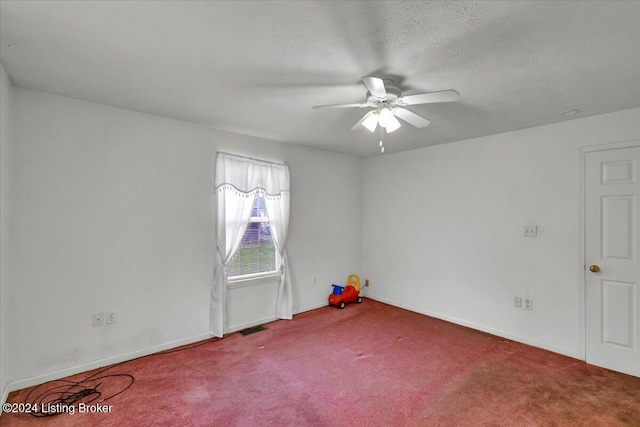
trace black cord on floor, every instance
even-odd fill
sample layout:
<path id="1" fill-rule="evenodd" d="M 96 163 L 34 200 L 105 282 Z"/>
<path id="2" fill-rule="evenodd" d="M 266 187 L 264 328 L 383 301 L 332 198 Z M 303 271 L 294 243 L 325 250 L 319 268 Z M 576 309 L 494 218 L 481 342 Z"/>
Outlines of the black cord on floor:
<path id="1" fill-rule="evenodd" d="M 27 395 L 24 401 L 25 407 L 31 409 L 28 413 L 35 417 L 49 417 L 68 412 L 70 407 L 75 407 L 81 403 L 86 405 L 97 404 L 107 401 L 129 389 L 135 381 L 134 375 L 117 373 L 104 374 L 104 373 L 119 366 L 138 360 L 154 356 L 163 355 L 194 349 L 219 340 L 221 338 L 211 338 L 199 343 L 151 354 L 115 364 L 102 369 L 78 381 L 60 380 L 53 380 L 34 387 Z M 110 383 L 112 391 L 108 392 L 104 389 L 108 389 Z M 117 384 L 122 380 L 123 384 Z"/>

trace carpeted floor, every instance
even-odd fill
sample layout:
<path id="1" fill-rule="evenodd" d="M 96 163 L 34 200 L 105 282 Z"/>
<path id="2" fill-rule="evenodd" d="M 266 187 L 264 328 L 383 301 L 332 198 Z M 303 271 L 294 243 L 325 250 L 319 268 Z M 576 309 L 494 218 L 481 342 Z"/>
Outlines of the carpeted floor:
<path id="1" fill-rule="evenodd" d="M 587 365 L 583 362 L 366 299 L 361 305 L 350 305 L 343 310 L 328 307 L 295 316 L 294 321 L 279 321 L 266 325 L 268 330 L 245 336 L 236 333 L 219 340 L 210 340 L 190 349 L 142 358 L 116 366 L 98 375 L 128 374 L 136 378 L 133 386 L 101 404 L 111 406 L 111 413 L 65 413 L 54 417 L 37 418 L 24 414 L 4 414 L 0 419 L 1 426 L 388 426 L 640 426 L 640 379 Z M 115 376 L 87 382 L 102 394 L 98 401 L 123 389 L 132 380 L 127 376 Z M 23 402 L 31 388 L 10 394 L 9 402 Z M 70 378 L 75 381 L 93 373 L 88 373 Z M 42 387 L 31 394 L 33 398 L 46 388 Z M 68 384 L 59 382 L 45 387 Z"/>

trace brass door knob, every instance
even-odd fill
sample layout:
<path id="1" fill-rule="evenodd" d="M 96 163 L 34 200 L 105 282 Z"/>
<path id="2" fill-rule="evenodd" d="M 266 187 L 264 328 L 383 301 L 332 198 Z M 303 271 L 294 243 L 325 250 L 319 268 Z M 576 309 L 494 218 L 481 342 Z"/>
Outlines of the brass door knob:
<path id="1" fill-rule="evenodd" d="M 591 265 L 589 268 L 590 271 L 594 273 L 599 272 L 600 270 L 599 266 L 595 265 Z"/>

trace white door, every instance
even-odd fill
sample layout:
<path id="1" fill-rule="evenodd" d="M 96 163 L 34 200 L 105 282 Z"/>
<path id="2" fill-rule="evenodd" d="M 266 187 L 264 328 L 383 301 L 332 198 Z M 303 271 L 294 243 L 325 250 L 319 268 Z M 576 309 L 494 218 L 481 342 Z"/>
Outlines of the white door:
<path id="1" fill-rule="evenodd" d="M 586 194 L 585 203 L 586 249 L 586 359 L 588 363 L 640 377 L 640 266 L 637 253 L 639 239 L 638 222 L 638 201 L 640 197 L 637 168 L 640 164 L 640 147 L 591 152 L 586 154 Z"/>

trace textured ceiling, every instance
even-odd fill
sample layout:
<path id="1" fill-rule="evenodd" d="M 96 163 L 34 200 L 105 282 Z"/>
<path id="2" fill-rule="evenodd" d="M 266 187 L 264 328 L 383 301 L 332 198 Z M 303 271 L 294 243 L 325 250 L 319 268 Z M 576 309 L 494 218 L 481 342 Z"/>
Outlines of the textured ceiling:
<path id="1" fill-rule="evenodd" d="M 378 155 L 376 134 L 349 131 L 366 110 L 311 110 L 317 104 L 364 102 L 366 90 L 359 76 L 368 75 L 393 78 L 405 95 L 448 89 L 457 89 L 462 98 L 455 103 L 413 106 L 409 109 L 431 120 L 432 125 L 420 130 L 406 124 L 386 138 L 387 152 L 395 152 L 640 106 L 640 2 L 591 1 L 435 2 L 394 1 L 204 2 L 125 2 L 7 1 L 0 1 L 0 59 L 14 85 L 198 123 L 235 132 L 363 156 Z M 582 112 L 570 117 L 558 114 L 567 109 L 578 109 Z"/>

